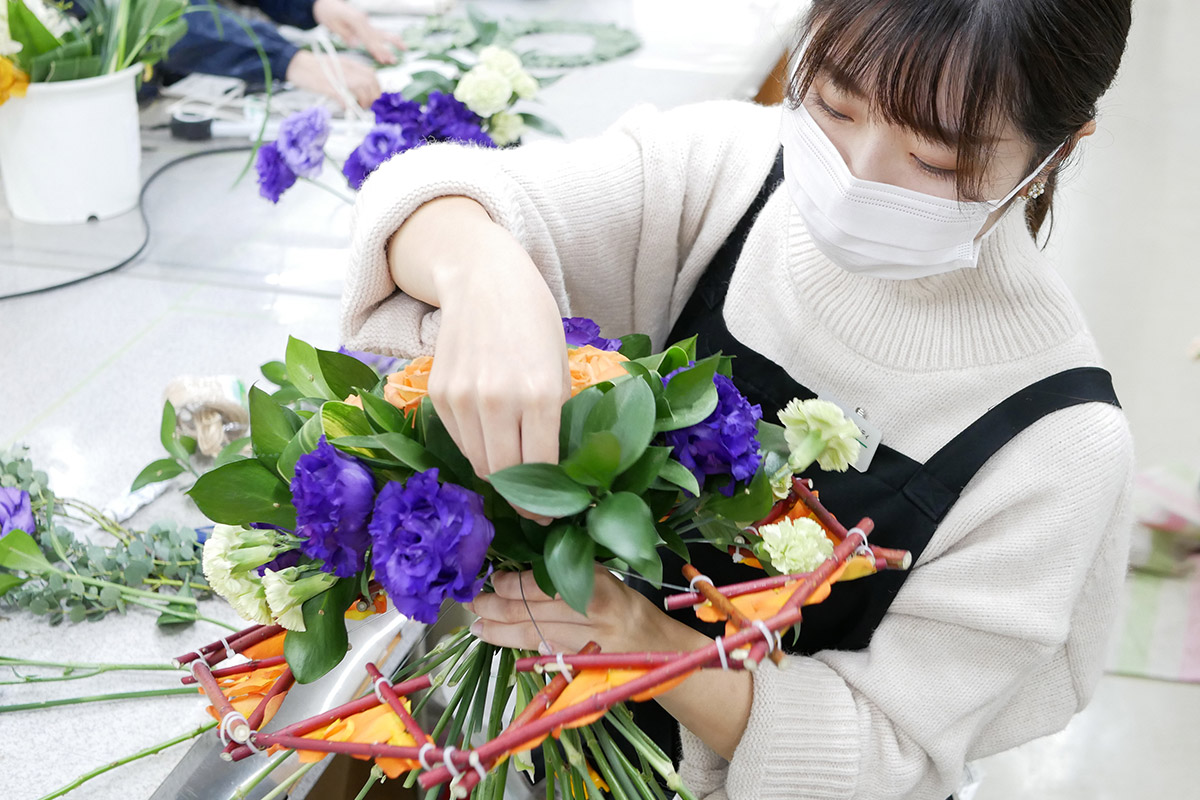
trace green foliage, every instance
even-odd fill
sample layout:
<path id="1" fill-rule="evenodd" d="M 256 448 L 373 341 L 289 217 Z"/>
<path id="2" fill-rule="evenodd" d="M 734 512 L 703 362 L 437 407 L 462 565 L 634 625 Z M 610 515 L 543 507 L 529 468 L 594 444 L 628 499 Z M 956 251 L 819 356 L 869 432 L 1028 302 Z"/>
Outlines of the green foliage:
<path id="1" fill-rule="evenodd" d="M 275 524 L 289 529 L 295 526 L 296 512 L 292 502 L 290 489 L 278 475 L 256 460 L 234 461 L 209 472 L 199 478 L 188 494 L 207 517 L 215 522 L 233 525 L 249 525 L 256 522 Z"/>
<path id="2" fill-rule="evenodd" d="M 545 566 L 557 592 L 573 609 L 585 614 L 594 589 L 595 549 L 594 540 L 577 525 L 561 524 L 553 528 L 547 540 L 545 551 Z"/>
<path id="3" fill-rule="evenodd" d="M 347 651 L 349 643 L 344 614 L 358 593 L 357 583 L 352 579 L 343 579 L 338 581 L 329 589 L 305 602 L 301 608 L 306 630 L 289 632 L 284 641 L 284 654 L 290 667 L 299 683 L 310 683 L 322 677 L 339 664 Z"/>

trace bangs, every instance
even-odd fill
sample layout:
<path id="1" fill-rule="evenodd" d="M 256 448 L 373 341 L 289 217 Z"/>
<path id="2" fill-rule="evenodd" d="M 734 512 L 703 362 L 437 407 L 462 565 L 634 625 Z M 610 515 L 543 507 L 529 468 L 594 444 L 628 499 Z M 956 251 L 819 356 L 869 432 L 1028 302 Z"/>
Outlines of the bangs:
<path id="1" fill-rule="evenodd" d="M 1006 122 L 1021 120 L 1019 82 L 1014 66 L 1015 43 L 1008 41 L 1012 30 L 995 19 L 995 7 L 1004 3 L 981 3 L 970 0 L 840 0 L 834 3 L 817 0 L 801 28 L 801 50 L 788 86 L 789 103 L 798 106 L 817 76 L 825 77 L 841 89 L 860 95 L 883 120 L 909 129 L 925 139 L 957 150 L 957 187 L 961 197 L 976 200 L 983 173 L 996 145 L 995 137 Z"/>

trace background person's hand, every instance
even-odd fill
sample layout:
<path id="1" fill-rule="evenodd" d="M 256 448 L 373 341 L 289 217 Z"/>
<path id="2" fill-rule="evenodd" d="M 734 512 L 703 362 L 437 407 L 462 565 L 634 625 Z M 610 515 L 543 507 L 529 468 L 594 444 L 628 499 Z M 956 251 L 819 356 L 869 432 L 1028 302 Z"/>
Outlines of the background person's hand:
<path id="1" fill-rule="evenodd" d="M 399 35 L 381 30 L 372 25 L 367 14 L 353 7 L 343 0 L 316 0 L 313 6 L 314 19 L 342 39 L 349 47 L 356 48 L 361 46 L 379 63 L 391 65 L 397 62 L 396 49 L 405 49 L 404 41 Z"/>
<path id="2" fill-rule="evenodd" d="M 346 55 L 336 56 L 336 63 L 328 56 L 300 49 L 289 63 L 285 79 L 294 86 L 330 97 L 345 105 L 344 98 L 331 79 L 344 78 L 348 90 L 360 107 L 367 108 L 382 92 L 375 70 L 358 58 Z"/>

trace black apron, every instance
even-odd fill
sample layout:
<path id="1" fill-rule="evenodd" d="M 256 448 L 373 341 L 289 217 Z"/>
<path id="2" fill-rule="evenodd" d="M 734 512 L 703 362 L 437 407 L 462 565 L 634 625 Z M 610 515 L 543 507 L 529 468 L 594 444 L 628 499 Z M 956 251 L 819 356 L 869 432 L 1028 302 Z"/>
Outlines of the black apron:
<path id="1" fill-rule="evenodd" d="M 880 442 L 868 471 L 824 472 L 813 467 L 809 472 L 823 504 L 848 528 L 866 515 L 875 522 L 872 544 L 911 551 L 915 566 L 944 516 L 982 465 L 1021 431 L 1052 412 L 1082 403 L 1099 402 L 1119 406 L 1107 371 L 1090 367 L 1067 370 L 1034 383 L 993 407 L 922 464 Z M 736 263 L 753 222 L 783 177 L 781 153 L 757 197 L 710 263 L 668 337 L 669 343 L 697 335 L 697 359 L 717 353 L 734 356 L 734 383 L 752 403 L 760 404 L 764 419 L 769 420 L 793 398 L 808 399 L 817 396 L 788 375 L 781 367 L 742 344 L 729 333 L 723 318 L 725 298 Z M 822 650 L 863 650 L 910 572 L 886 571 L 866 578 L 836 585 L 824 603 L 805 607 L 799 638 L 784 637 L 786 651 L 808 656 Z M 729 554 L 704 543 L 689 547 L 693 565 L 719 586 L 763 577 L 761 570 L 733 563 Z M 673 759 L 680 758 L 678 724 L 654 702 L 632 704 L 639 723 Z M 689 608 L 671 615 L 712 637 L 723 634 L 724 623 L 702 623 Z M 679 576 L 683 561 L 669 551 L 664 556 L 664 577 Z M 640 582 L 638 588 L 660 605 L 664 593 Z"/>

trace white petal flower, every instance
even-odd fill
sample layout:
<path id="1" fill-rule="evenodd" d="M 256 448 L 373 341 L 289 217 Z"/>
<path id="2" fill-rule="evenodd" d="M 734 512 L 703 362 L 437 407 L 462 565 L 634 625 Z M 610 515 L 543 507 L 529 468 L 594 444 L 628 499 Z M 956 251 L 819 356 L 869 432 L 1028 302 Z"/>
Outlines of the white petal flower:
<path id="1" fill-rule="evenodd" d="M 8 22 L 8 3 L 3 1 L 0 5 L 0 57 L 13 55 L 21 51 L 22 44 L 13 40 L 10 34 L 10 30 Z"/>
<path id="2" fill-rule="evenodd" d="M 217 524 L 205 545 L 202 558 L 202 569 L 209 586 L 218 594 L 226 599 L 241 616 L 256 623 L 269 624 L 270 614 L 262 584 L 252 566 L 246 566 L 230 558 L 231 554 L 237 553 L 243 543 L 248 542 L 255 546 L 263 532 L 235 526 Z"/>
<path id="3" fill-rule="evenodd" d="M 794 399 L 777 414 L 785 429 L 785 438 L 792 451 L 793 470 L 801 470 L 815 459 L 822 469 L 829 471 L 845 471 L 857 458 L 861 449 L 860 439 L 862 434 L 854 423 L 845 417 L 840 408 L 831 402 L 814 399 L 802 401 Z M 814 433 L 818 441 L 814 443 Z"/>
<path id="4" fill-rule="evenodd" d="M 304 602 L 331 587 L 337 580 L 336 576 L 323 572 L 304 571 L 296 567 L 290 567 L 277 571 L 265 570 L 262 582 L 265 590 L 265 597 L 271 613 L 280 625 L 289 630 L 306 631 L 301 607 Z"/>
<path id="5" fill-rule="evenodd" d="M 526 130 L 526 125 L 523 118 L 518 114 L 502 111 L 493 115 L 488 121 L 487 133 L 497 145 L 502 147 L 519 140 Z"/>
<path id="6" fill-rule="evenodd" d="M 520 99 L 532 99 L 537 95 L 540 89 L 540 85 L 536 79 L 528 72 L 521 70 L 519 73 L 511 78 L 513 89 Z"/>
<path id="7" fill-rule="evenodd" d="M 833 545 L 819 524 L 807 517 L 793 520 L 786 518 L 777 523 L 760 526 L 758 531 L 773 567 L 782 574 L 811 572 L 832 555 Z"/>
<path id="8" fill-rule="evenodd" d="M 493 45 L 481 49 L 479 56 L 479 63 L 495 70 L 503 75 L 511 81 L 515 81 L 518 74 L 524 72 L 520 58 L 517 54 L 510 50 Z"/>
<path id="9" fill-rule="evenodd" d="M 513 93 L 513 86 L 510 80 L 500 72 L 490 67 L 481 64 L 473 68 L 462 76 L 454 92 L 454 97 L 464 104 L 472 111 L 482 117 L 486 118 L 507 109 Z"/>

